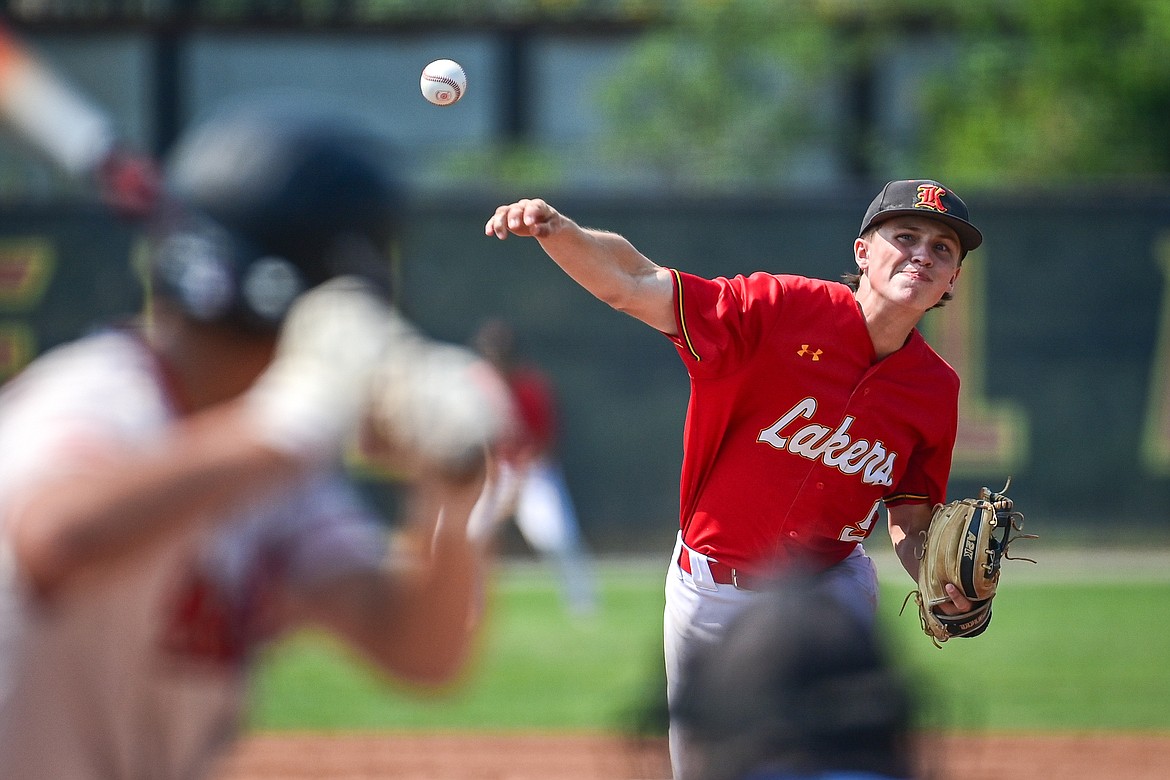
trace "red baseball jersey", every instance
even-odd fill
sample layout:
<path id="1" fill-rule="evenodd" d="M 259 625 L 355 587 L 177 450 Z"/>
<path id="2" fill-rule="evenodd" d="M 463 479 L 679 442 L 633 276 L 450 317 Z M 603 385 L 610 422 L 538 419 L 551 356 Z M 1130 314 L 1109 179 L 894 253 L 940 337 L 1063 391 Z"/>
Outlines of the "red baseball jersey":
<path id="1" fill-rule="evenodd" d="M 542 452 L 553 449 L 557 433 L 556 404 L 551 383 L 544 373 L 531 366 L 522 366 L 510 371 L 506 378 L 513 395 L 523 428 L 524 444 Z"/>
<path id="2" fill-rule="evenodd" d="M 706 279 L 674 270 L 678 337 L 672 338 L 690 374 L 691 394 L 686 418 L 680 490 L 680 520 L 684 541 L 692 548 L 729 565 L 756 571 L 798 560 L 825 568 L 845 558 L 873 529 L 882 503 L 943 502 L 956 435 L 959 377 L 914 329 L 904 346 L 879 362 L 853 290 L 843 284 L 797 276 L 756 273 L 746 277 Z"/>

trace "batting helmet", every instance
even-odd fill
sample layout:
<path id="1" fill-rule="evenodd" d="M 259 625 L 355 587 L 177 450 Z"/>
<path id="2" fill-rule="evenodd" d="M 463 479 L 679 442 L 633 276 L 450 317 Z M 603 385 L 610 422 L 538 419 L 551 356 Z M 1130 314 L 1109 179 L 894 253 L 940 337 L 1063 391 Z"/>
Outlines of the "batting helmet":
<path id="1" fill-rule="evenodd" d="M 338 275 L 355 275 L 365 278 L 389 295 L 391 274 L 390 248 L 401 198 L 374 138 L 339 119 L 285 106 L 264 106 L 221 115 L 199 126 L 179 141 L 167 167 L 167 190 L 170 207 L 160 212 L 149 256 L 152 291 L 176 301 L 188 315 L 199 321 L 222 322 L 254 330 L 276 329 L 292 302 L 302 292 Z"/>

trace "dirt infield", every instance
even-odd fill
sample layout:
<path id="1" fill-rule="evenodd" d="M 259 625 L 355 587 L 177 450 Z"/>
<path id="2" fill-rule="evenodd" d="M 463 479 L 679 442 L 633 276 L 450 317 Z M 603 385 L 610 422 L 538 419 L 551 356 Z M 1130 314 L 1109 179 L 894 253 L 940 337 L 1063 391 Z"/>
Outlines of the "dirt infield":
<path id="1" fill-rule="evenodd" d="M 663 780 L 670 777 L 663 740 L 636 743 L 598 736 L 487 735 L 458 733 L 446 735 L 373 734 L 369 735 L 263 734 L 247 738 L 222 769 L 218 780 L 520 780 Z M 1170 776 L 1170 735 L 1108 735 L 1092 733 L 1036 736 L 934 736 L 924 738 L 928 756 L 949 756 L 924 772 L 924 776 L 941 780 L 1038 780 L 1046 777 L 1067 780 L 1162 780 Z"/>

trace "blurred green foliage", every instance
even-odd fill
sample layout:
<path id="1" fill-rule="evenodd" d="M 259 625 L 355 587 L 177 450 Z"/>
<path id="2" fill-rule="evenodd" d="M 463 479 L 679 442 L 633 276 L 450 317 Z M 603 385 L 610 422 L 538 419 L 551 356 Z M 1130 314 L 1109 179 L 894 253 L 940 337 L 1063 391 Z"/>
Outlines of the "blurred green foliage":
<path id="1" fill-rule="evenodd" d="M 880 23 L 856 36 L 843 35 L 840 25 L 855 13 L 868 14 L 870 6 L 890 5 L 792 0 L 681 0 L 672 24 L 650 31 L 602 98 L 612 120 L 610 143 L 618 152 L 649 166 L 673 185 L 699 184 L 708 187 L 747 181 L 767 182 L 781 178 L 793 154 L 812 139 L 840 138 L 847 129 L 833 122 L 825 103 L 835 74 L 850 70 L 862 59 L 864 48 L 888 26 L 879 13 L 873 16 Z"/>
<path id="2" fill-rule="evenodd" d="M 1170 4 L 1160 0 L 1040 0 L 1023 3 L 1002 1 L 956 5 L 962 9 L 955 68 L 945 81 L 936 82 L 927 98 L 927 112 L 935 132 L 923 137 L 922 158 L 927 167 L 945 161 L 957 180 L 1003 182 L 1160 178 L 1170 171 L 1170 144 L 1166 144 L 1165 129 L 1170 118 L 1170 62 L 1165 55 L 1170 43 Z"/>
<path id="3" fill-rule="evenodd" d="M 667 180 L 711 187 L 730 181 L 777 182 L 817 142 L 853 165 L 844 176 L 879 178 L 907 169 L 926 170 L 964 185 L 1163 177 L 1170 169 L 1170 147 L 1163 132 L 1170 117 L 1170 4 L 1162 0 L 937 0 L 931 4 L 899 0 L 679 0 L 671 23 L 650 33 L 604 97 L 613 119 L 611 144 L 631 158 L 650 163 Z M 913 73 L 905 84 L 914 94 L 887 94 L 889 65 L 899 61 Z M 912 130 L 894 136 L 875 126 L 874 117 L 883 111 L 909 112 L 899 123 Z"/>

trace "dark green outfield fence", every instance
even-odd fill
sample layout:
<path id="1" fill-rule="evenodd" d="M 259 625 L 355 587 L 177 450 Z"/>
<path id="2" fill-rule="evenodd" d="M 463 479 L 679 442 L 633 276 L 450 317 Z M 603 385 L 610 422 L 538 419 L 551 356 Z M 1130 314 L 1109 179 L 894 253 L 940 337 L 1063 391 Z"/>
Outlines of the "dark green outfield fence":
<path id="1" fill-rule="evenodd" d="M 1013 477 L 1011 493 L 1028 515 L 1029 529 L 1047 535 L 1145 527 L 1170 542 L 1170 537 L 1170 282 L 1170 190 L 963 193 L 986 236 L 985 246 L 967 260 L 955 302 L 926 318 L 928 337 L 964 376 L 963 421 L 951 490 L 953 497 Z M 564 276 L 528 238 L 500 242 L 483 236 L 482 225 L 507 194 L 468 195 L 416 204 L 405 236 L 401 277 L 405 308 L 436 336 L 465 342 L 483 316 L 505 315 L 518 327 L 525 350 L 554 376 L 563 402 L 563 457 L 586 534 L 600 550 L 658 550 L 673 537 L 682 424 L 687 394 L 687 377 L 669 342 L 643 325 L 601 305 Z M 544 194 L 581 223 L 622 232 L 654 260 L 702 275 L 726 275 L 760 269 L 835 278 L 851 267 L 851 241 L 872 192 L 849 189 L 799 197 L 700 199 Z M 32 355 L 108 316 L 134 309 L 138 300 L 127 258 L 133 240 L 129 230 L 93 209 L 5 209 L 0 215 L 0 358 L 8 372 Z"/>

